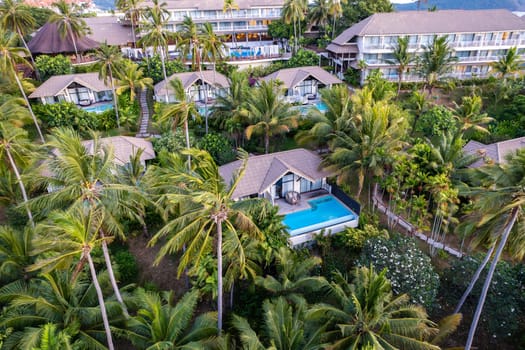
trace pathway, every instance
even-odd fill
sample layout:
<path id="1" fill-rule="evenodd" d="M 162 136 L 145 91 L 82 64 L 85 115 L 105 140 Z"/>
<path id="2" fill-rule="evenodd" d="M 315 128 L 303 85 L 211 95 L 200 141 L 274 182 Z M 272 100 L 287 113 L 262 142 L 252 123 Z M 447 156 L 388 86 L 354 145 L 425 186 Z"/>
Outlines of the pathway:
<path id="1" fill-rule="evenodd" d="M 399 225 L 409 232 L 429 245 L 438 249 L 441 249 L 450 254 L 458 258 L 462 258 L 463 254 L 459 251 L 444 244 L 436 241 L 428 237 L 423 233 L 417 230 L 418 229 L 402 217 L 396 214 L 389 210 L 387 206 L 386 207 L 377 191 L 377 185 L 374 190 L 373 197 L 373 204 L 390 219 L 394 219 Z"/>
<path id="2" fill-rule="evenodd" d="M 149 108 L 147 101 L 147 89 L 145 88 L 139 92 L 139 102 L 141 113 L 141 115 L 138 134 L 137 132 L 136 137 L 145 138 L 151 136 L 148 130 L 149 124 L 150 115 Z"/>

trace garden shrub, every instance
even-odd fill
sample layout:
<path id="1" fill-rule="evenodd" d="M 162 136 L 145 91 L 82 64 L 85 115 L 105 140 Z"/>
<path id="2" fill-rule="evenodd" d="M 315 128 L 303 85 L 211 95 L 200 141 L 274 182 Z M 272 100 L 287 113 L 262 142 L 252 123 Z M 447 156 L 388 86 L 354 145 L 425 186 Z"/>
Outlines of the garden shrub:
<path id="1" fill-rule="evenodd" d="M 300 67 L 309 66 L 317 66 L 319 63 L 319 56 L 314 52 L 310 50 L 304 49 L 299 49 L 296 54 L 292 55 L 290 59 L 287 64 L 288 68 Z"/>
<path id="2" fill-rule="evenodd" d="M 139 67 L 143 68 L 145 76 L 153 79 L 154 84 L 155 84 L 165 79 L 164 78 L 162 68 L 162 63 L 159 55 L 155 55 L 148 59 L 144 59 L 140 62 Z M 185 72 L 187 70 L 184 64 L 179 60 L 165 60 L 165 64 L 166 72 L 167 77 L 175 73 Z"/>
<path id="3" fill-rule="evenodd" d="M 184 132 L 182 128 L 178 128 L 176 132 L 170 131 L 162 134 L 160 138 L 155 138 L 152 140 L 153 148 L 157 154 L 164 150 L 171 153 L 179 151 L 186 148 L 186 144 Z M 190 134 L 190 144 L 193 145 L 194 143 L 193 137 Z"/>
<path id="4" fill-rule="evenodd" d="M 355 250 L 359 250 L 363 248 L 366 241 L 371 238 L 376 237 L 380 237 L 389 238 L 388 231 L 384 229 L 380 229 L 374 225 L 367 224 L 362 228 L 348 228 L 342 232 L 336 235 L 336 239 L 338 239 L 342 245 L 348 248 Z"/>
<path id="5" fill-rule="evenodd" d="M 429 110 L 421 115 L 417 123 L 416 127 L 416 131 L 421 132 L 427 137 L 441 136 L 442 135 L 449 131 L 453 134 L 456 131 L 457 127 L 453 114 L 449 109 L 444 106 L 439 105 L 433 107 Z"/>
<path id="6" fill-rule="evenodd" d="M 39 75 L 41 81 L 45 81 L 50 77 L 56 75 L 60 75 L 69 74 L 73 72 L 73 67 L 68 57 L 61 55 L 51 56 L 45 55 L 41 55 L 35 58 L 35 62 Z"/>
<path id="7" fill-rule="evenodd" d="M 135 258 L 132 253 L 126 250 L 119 250 L 115 255 L 113 261 L 117 264 L 120 278 L 120 283 L 123 285 L 134 283 L 138 274 L 138 265 Z"/>
<path id="8" fill-rule="evenodd" d="M 98 116 L 94 113 L 90 113 L 78 107 L 74 103 L 68 102 L 59 102 L 61 103 L 49 104 L 39 104 L 34 106 L 33 109 L 36 115 L 43 123 L 46 129 L 49 129 L 57 127 L 71 127 L 80 132 L 85 132 L 89 130 L 99 130 L 100 125 Z"/>
<path id="9" fill-rule="evenodd" d="M 233 149 L 232 145 L 229 139 L 219 134 L 213 133 L 209 133 L 202 138 L 199 142 L 199 147 L 202 149 L 207 151 L 218 165 L 222 165 L 228 163 L 236 159 L 236 153 Z"/>
<path id="10" fill-rule="evenodd" d="M 402 236 L 395 236 L 390 239 L 379 237 L 369 239 L 365 244 L 359 260 L 359 264 L 365 266 L 374 265 L 378 271 L 386 268 L 387 272 L 386 276 L 391 282 L 394 294 L 400 294 L 407 293 L 410 297 L 412 302 L 422 305 L 428 309 L 432 309 L 435 305 L 435 301 L 439 286 L 439 276 L 435 271 L 429 257 L 418 248 L 414 239 Z"/>

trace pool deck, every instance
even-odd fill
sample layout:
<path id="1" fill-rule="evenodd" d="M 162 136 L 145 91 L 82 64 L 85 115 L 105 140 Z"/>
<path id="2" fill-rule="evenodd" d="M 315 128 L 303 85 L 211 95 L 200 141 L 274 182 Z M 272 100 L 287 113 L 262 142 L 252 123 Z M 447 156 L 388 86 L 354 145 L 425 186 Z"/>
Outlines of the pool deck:
<path id="1" fill-rule="evenodd" d="M 311 208 L 309 204 L 308 205 L 308 200 L 318 197 L 331 194 L 327 191 L 323 189 L 320 190 L 316 190 L 311 192 L 303 193 L 301 195 L 301 199 L 297 204 L 293 205 L 286 202 L 283 198 L 275 200 L 275 204 L 279 207 L 278 215 L 284 215 L 299 211 Z"/>

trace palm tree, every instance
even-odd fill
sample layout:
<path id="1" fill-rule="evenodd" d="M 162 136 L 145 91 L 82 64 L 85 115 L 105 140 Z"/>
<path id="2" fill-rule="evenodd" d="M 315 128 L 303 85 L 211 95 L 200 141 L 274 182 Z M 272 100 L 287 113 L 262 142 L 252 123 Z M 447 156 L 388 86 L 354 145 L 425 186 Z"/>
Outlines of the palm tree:
<path id="1" fill-rule="evenodd" d="M 229 11 L 231 19 L 232 17 L 233 19 L 233 10 L 239 10 L 239 7 L 235 0 L 224 0 L 223 7 L 223 13 L 225 13 Z M 233 31 L 232 36 L 232 44 L 234 44 L 236 40 L 236 36 L 235 31 Z"/>
<path id="2" fill-rule="evenodd" d="M 501 78 L 505 80 L 509 75 L 513 75 L 520 71 L 521 63 L 522 63 L 517 51 L 517 47 L 513 47 L 508 49 L 506 54 L 497 61 L 492 64 L 493 69 L 499 74 Z"/>
<path id="3" fill-rule="evenodd" d="M 84 36 L 88 32 L 88 28 L 85 22 L 82 18 L 78 5 L 73 3 L 69 3 L 64 0 L 59 0 L 52 5 L 56 11 L 49 18 L 49 22 L 57 24 L 59 32 L 63 40 L 69 36 L 72 41 L 77 59 L 79 58 L 79 55 L 77 45 L 77 38 Z"/>
<path id="4" fill-rule="evenodd" d="M 198 266 L 204 255 L 212 250 L 215 242 L 215 252 L 217 259 L 218 330 L 222 331 L 223 301 L 223 226 L 232 233 L 233 238 L 237 237 L 236 242 L 230 240 L 230 244 L 235 246 L 240 266 L 244 265 L 246 260 L 239 237 L 237 232 L 241 231 L 256 237 L 260 237 L 261 233 L 250 217 L 244 213 L 245 207 L 259 200 L 239 201 L 233 201 L 232 195 L 240 179 L 243 175 L 247 162 L 246 158 L 242 161 L 239 169 L 230 186 L 226 186 L 213 159 L 206 151 L 192 149 L 181 153 L 191 156 L 194 160 L 191 171 L 183 171 L 184 167 L 179 164 L 179 175 L 169 179 L 178 187 L 177 192 L 166 193 L 163 197 L 163 207 L 169 209 L 174 206 L 178 208 L 179 214 L 156 233 L 150 242 L 150 246 L 156 244 L 159 240 L 167 238 L 160 250 L 156 262 L 158 263 L 165 255 L 182 250 L 185 245 L 187 250 L 182 254 L 179 262 L 178 271 L 179 276 L 188 265 Z"/>
<path id="5" fill-rule="evenodd" d="M 181 25 L 180 35 L 181 39 L 178 43 L 184 58 L 191 54 L 192 63 L 191 67 L 193 72 L 194 71 L 200 70 L 201 64 L 202 53 L 201 49 L 202 47 L 203 37 L 201 32 L 194 21 L 189 16 L 185 16 L 183 21 Z"/>
<path id="6" fill-rule="evenodd" d="M 411 105 L 410 109 L 414 116 L 410 135 L 413 136 L 415 132 L 418 120 L 423 113 L 427 111 L 429 107 L 429 103 L 424 92 L 414 91 L 410 97 L 409 101 Z"/>
<path id="7" fill-rule="evenodd" d="M 26 189 L 16 162 L 15 159 L 22 160 L 30 155 L 31 145 L 27 137 L 27 133 L 24 129 L 18 128 L 14 128 L 10 125 L 7 125 L 6 122 L 0 122 L 0 158 L 6 159 L 11 169 L 14 173 L 20 188 L 28 218 L 30 223 L 34 228 L 34 222 L 32 212 L 28 204 L 29 199 L 27 194 Z"/>
<path id="8" fill-rule="evenodd" d="M 173 292 L 148 292 L 140 287 L 135 293 L 136 302 L 139 306 L 136 315 L 130 321 L 128 325 L 129 331 L 126 335 L 134 345 L 142 349 L 172 349 L 187 348 L 200 349 L 215 348 L 217 344 L 216 316 L 211 313 L 205 313 L 193 318 L 199 299 L 199 294 L 196 290 L 186 293 L 175 305 Z"/>
<path id="9" fill-rule="evenodd" d="M 473 95 L 471 96 L 463 96 L 461 105 L 454 103 L 455 107 L 453 111 L 460 125 L 460 131 L 464 133 L 473 132 L 488 133 L 488 130 L 482 125 L 486 125 L 494 120 L 485 113 L 482 113 L 483 102 L 481 97 L 477 95 Z"/>
<path id="10" fill-rule="evenodd" d="M 208 60 L 210 59 L 213 63 L 213 68 L 215 73 L 216 62 L 224 59 L 224 54 L 226 46 L 219 36 L 214 32 L 212 25 L 208 22 L 205 22 L 200 29 L 202 37 L 202 57 Z"/>
<path id="11" fill-rule="evenodd" d="M 0 71 L 15 78 L 19 89 L 31 114 L 32 118 L 41 141 L 44 143 L 45 141 L 38 123 L 38 121 L 32 109 L 17 71 L 17 64 L 21 64 L 28 65 L 28 62 L 22 57 L 29 52 L 24 49 L 11 46 L 15 43 L 16 37 L 8 34 L 2 30 L 0 30 Z"/>
<path id="12" fill-rule="evenodd" d="M 343 11 L 342 4 L 346 4 L 348 0 L 330 0 L 329 4 L 329 8 L 328 12 L 332 18 L 332 39 L 336 38 L 335 37 L 336 29 L 337 18 L 338 19 L 343 15 Z"/>
<path id="13" fill-rule="evenodd" d="M 76 269 L 76 273 L 80 272 L 84 265 L 87 263 L 91 274 L 91 278 L 96 291 L 109 349 L 114 349 L 109 321 L 102 291 L 97 276 L 97 272 L 91 254 L 93 248 L 101 245 L 106 238 L 100 237 L 98 233 L 102 228 L 104 220 L 104 213 L 100 208 L 94 209 L 88 209 L 78 207 L 70 209 L 68 212 L 55 212 L 50 215 L 50 222 L 39 224 L 38 231 L 41 235 L 48 238 L 43 238 L 38 241 L 35 247 L 35 253 L 43 257 L 27 270 L 32 271 L 43 269 L 45 271 L 50 271 L 60 266 L 69 266 L 73 258 L 79 257 Z M 49 244 L 48 240 L 52 240 L 55 244 Z"/>
<path id="14" fill-rule="evenodd" d="M 309 18 L 311 26 L 316 26 L 321 30 L 319 30 L 323 35 L 326 31 L 328 21 L 330 14 L 330 9 L 329 5 L 333 2 L 328 2 L 328 0 L 315 0 L 312 6 L 309 11 Z"/>
<path id="15" fill-rule="evenodd" d="M 452 69 L 451 63 L 455 62 L 459 59 L 452 55 L 452 49 L 447 41 L 448 39 L 447 35 L 442 36 L 436 36 L 430 45 L 424 45 L 424 50 L 419 60 L 419 74 L 424 77 L 426 85 L 430 94 L 432 94 L 432 90 L 435 84 L 444 74 L 449 73 Z"/>
<path id="16" fill-rule="evenodd" d="M 32 251 L 34 231 L 32 228 L 26 228 L 22 231 L 15 230 L 13 227 L 5 226 L 0 226 L 0 280 L 4 285 L 8 283 L 22 278 L 26 280 L 30 278 L 25 269 L 34 262 L 34 256 L 32 256 Z"/>
<path id="17" fill-rule="evenodd" d="M 283 19 L 286 24 L 290 24 L 293 23 L 294 33 L 294 52 L 297 52 L 298 48 L 298 37 L 300 34 L 301 29 L 299 27 L 299 32 L 298 34 L 297 26 L 305 19 L 305 15 L 307 8 L 307 2 L 303 0 L 286 0 L 283 7 Z"/>
<path id="18" fill-rule="evenodd" d="M 495 252 L 484 283 L 470 329 L 465 349 L 470 350 L 478 323 L 497 263 L 505 247 L 509 249 L 509 253 L 521 260 L 525 254 L 524 235 L 522 221 L 522 211 L 525 200 L 525 195 L 522 184 L 525 178 L 525 151 L 520 150 L 507 158 L 507 164 L 486 166 L 476 170 L 473 177 L 481 186 L 466 190 L 463 194 L 470 196 L 475 199 L 472 221 L 479 228 L 483 228 L 473 242 L 474 245 L 484 244 L 490 247 L 488 254 L 491 255 L 494 250 L 492 247 L 496 247 Z"/>
<path id="19" fill-rule="evenodd" d="M 119 86 L 116 91 L 117 95 L 120 95 L 128 90 L 130 93 L 130 102 L 134 101 L 136 96 L 136 92 L 144 89 L 153 87 L 153 81 L 150 77 L 145 77 L 144 74 L 143 69 L 136 64 L 132 62 L 128 61 L 124 61 L 124 66 L 119 76 L 117 77 L 119 81 Z"/>
<path id="20" fill-rule="evenodd" d="M 250 97 L 248 105 L 250 125 L 246 128 L 246 136 L 249 140 L 253 134 L 262 134 L 264 138 L 265 153 L 269 154 L 270 138 L 273 136 L 288 132 L 293 128 L 297 127 L 297 118 L 299 114 L 299 110 L 293 110 L 290 104 L 284 101 L 283 96 L 283 88 L 274 81 L 262 81 L 257 89 L 255 89 Z"/>
<path id="21" fill-rule="evenodd" d="M 308 311 L 306 302 L 302 298 L 296 305 L 289 305 L 285 298 L 280 297 L 275 300 L 265 300 L 263 304 L 264 319 L 263 334 L 257 334 L 261 332 L 254 331 L 246 319 L 245 319 L 234 314 L 232 323 L 234 327 L 238 332 L 242 346 L 241 349 L 248 350 L 255 349 L 260 350 L 264 349 L 285 350 L 315 350 L 322 349 L 325 344 L 322 343 L 324 327 L 309 321 L 306 317 Z"/>
<path id="22" fill-rule="evenodd" d="M 164 79 L 167 83 L 167 77 L 165 64 L 165 60 L 167 56 L 168 45 L 171 40 L 176 40 L 177 35 L 166 30 L 166 26 L 168 22 L 170 15 L 166 8 L 167 4 L 164 2 L 159 4 L 159 0 L 153 0 L 153 6 L 147 8 L 143 15 L 145 22 L 143 26 L 143 30 L 145 33 L 139 41 L 139 45 L 146 47 L 147 46 L 151 46 L 155 52 L 160 53 Z M 168 94 L 166 90 L 165 98 L 168 102 Z"/>
<path id="23" fill-rule="evenodd" d="M 0 10 L 1 26 L 4 31 L 10 31 L 17 34 L 29 54 L 33 66 L 36 70 L 34 59 L 27 45 L 25 38 L 26 35 L 31 33 L 36 25 L 36 22 L 30 11 L 29 7 L 19 0 L 5 0 L 0 5 Z"/>
<path id="24" fill-rule="evenodd" d="M 141 5 L 145 0 L 116 0 L 116 7 L 121 11 L 125 13 L 129 16 L 132 28 L 133 42 L 134 47 L 136 47 L 137 40 L 136 39 L 136 28 L 138 24 L 143 9 Z"/>
<path id="25" fill-rule="evenodd" d="M 332 303 L 314 305 L 309 312 L 311 316 L 323 316 L 335 324 L 325 335 L 334 340 L 330 347 L 332 349 L 410 349 L 439 350 L 438 346 L 433 345 L 423 340 L 432 334 L 437 334 L 438 330 L 435 324 L 429 320 L 423 307 L 409 304 L 409 296 L 405 294 L 395 297 L 392 293 L 390 281 L 385 277 L 386 269 L 377 275 L 373 268 L 360 267 L 355 270 L 353 284 L 349 284 L 345 277 L 339 273 L 335 274 L 329 290 L 329 299 L 332 299 Z"/>
<path id="26" fill-rule="evenodd" d="M 405 36 L 406 37 L 397 37 L 397 44 L 393 52 L 393 59 L 385 61 L 389 64 L 395 65 L 397 67 L 398 79 L 398 84 L 397 95 L 399 96 L 403 79 L 404 74 L 410 64 L 416 60 L 416 56 L 408 51 L 409 43 L 409 38 Z"/>
<path id="27" fill-rule="evenodd" d="M 57 329 L 57 325 L 52 323 L 48 323 L 43 326 L 40 331 L 37 347 L 35 347 L 31 350 L 48 350 L 73 349 L 70 341 L 71 336 L 65 331 L 61 331 Z"/>
<path id="28" fill-rule="evenodd" d="M 123 73 L 123 60 L 122 55 L 118 46 L 108 46 L 107 43 L 103 43 L 96 51 L 95 56 L 97 60 L 96 67 L 99 72 L 99 79 L 103 80 L 106 85 L 109 81 L 112 91 L 115 110 L 117 127 L 120 128 L 118 105 L 118 100 L 115 88 L 115 77 L 121 76 Z"/>

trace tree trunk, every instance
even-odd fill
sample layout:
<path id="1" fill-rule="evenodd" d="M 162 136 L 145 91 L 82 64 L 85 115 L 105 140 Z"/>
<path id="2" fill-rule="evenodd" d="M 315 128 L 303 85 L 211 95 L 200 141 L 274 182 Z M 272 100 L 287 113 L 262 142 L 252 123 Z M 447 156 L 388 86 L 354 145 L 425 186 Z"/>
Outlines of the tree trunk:
<path id="1" fill-rule="evenodd" d="M 29 110 L 36 128 L 42 143 L 46 143 L 42 133 L 38 123 L 38 121 L 34 113 L 27 97 L 24 90 L 21 82 L 18 76 L 16 69 L 16 65 L 12 61 L 14 71 L 13 71 L 15 78 L 16 81 L 21 93 L 22 93 L 24 99 Z"/>
<path id="2" fill-rule="evenodd" d="M 265 153 L 268 154 L 269 152 L 269 134 L 267 133 L 265 133 Z"/>
<path id="3" fill-rule="evenodd" d="M 164 48 L 160 48 L 161 61 L 163 73 L 164 80 L 166 83 L 167 84 L 168 82 L 165 64 L 165 61 Z M 166 103 L 169 103 L 168 91 L 165 87 L 165 95 Z"/>
<path id="4" fill-rule="evenodd" d="M 190 143 L 189 132 L 188 119 L 188 115 L 186 115 L 186 117 L 184 121 L 184 127 L 186 143 L 187 150 L 190 150 L 191 146 Z M 188 170 L 191 170 L 191 157 L 188 153 L 187 159 L 188 163 Z"/>
<path id="5" fill-rule="evenodd" d="M 360 170 L 358 174 L 358 190 L 356 196 L 356 198 L 358 201 L 361 194 L 362 190 L 364 186 L 364 181 L 365 175 L 363 170 Z"/>
<path id="6" fill-rule="evenodd" d="M 119 113 L 118 109 L 118 105 L 117 101 L 118 101 L 117 95 L 115 90 L 113 77 L 111 65 L 109 65 L 109 74 L 113 96 L 115 110 L 116 116 L 117 127 L 120 128 Z"/>
<path id="7" fill-rule="evenodd" d="M 33 218 L 32 213 L 27 203 L 28 199 L 25 187 L 23 183 L 19 172 L 10 151 L 9 146 L 8 144 L 5 149 L 10 163 L 20 187 L 25 205 L 27 214 L 32 227 L 34 228 L 35 226 Z"/>
<path id="8" fill-rule="evenodd" d="M 293 53 L 296 53 L 297 51 L 297 43 L 298 45 L 297 36 L 296 21 L 294 18 L 293 28 L 294 26 L 294 46 Z"/>
<path id="9" fill-rule="evenodd" d="M 70 26 L 69 31 L 71 37 L 75 52 L 77 63 L 81 63 L 79 61 L 79 56 L 76 41 L 73 32 Z"/>
<path id="10" fill-rule="evenodd" d="M 108 344 L 108 350 L 114 350 L 114 348 L 109 322 L 107 315 L 104 299 L 100 285 L 99 285 L 94 264 L 89 251 L 84 253 L 88 261 L 93 282 L 94 286 L 96 290 L 99 304 L 100 305 L 101 313 Z"/>
<path id="11" fill-rule="evenodd" d="M 397 97 L 399 97 L 401 89 L 401 86 L 403 78 L 403 73 L 401 70 L 399 73 L 398 82 Z"/>
<path id="12" fill-rule="evenodd" d="M 495 271 L 496 267 L 507 241 L 511 230 L 517 219 L 519 207 L 515 207 L 512 211 L 511 218 L 509 222 L 505 228 L 499 244 L 486 277 L 477 307 L 471 325 L 468 336 L 467 342 L 465 346 L 465 350 L 470 350 L 472 346 L 473 340 L 477 327 L 479 320 L 486 298 L 489 289 L 491 284 L 493 275 Z"/>
<path id="13" fill-rule="evenodd" d="M 29 53 L 30 59 L 33 67 L 35 71 L 36 77 L 39 81 L 40 78 L 38 70 L 35 63 L 34 58 L 31 52 L 28 47 L 27 43 L 24 38 L 19 28 L 17 28 L 17 31 L 20 38 L 25 48 Z"/>
<path id="14" fill-rule="evenodd" d="M 218 219 L 216 223 L 217 229 L 217 275 L 218 309 L 218 332 L 220 336 L 222 329 L 223 304 L 222 306 L 223 299 L 223 290 L 222 267 L 222 219 Z"/>
<path id="15" fill-rule="evenodd" d="M 234 310 L 233 309 L 234 301 L 234 288 L 235 282 L 233 282 L 230 290 L 230 309 Z"/>
<path id="16" fill-rule="evenodd" d="M 118 286 L 116 281 L 109 253 L 106 240 L 104 239 L 105 237 L 103 230 L 101 229 L 99 233 L 102 239 L 102 249 L 109 277 L 117 300 L 121 305 L 123 313 L 126 318 L 129 318 L 129 314 L 125 305 Z"/>
<path id="17" fill-rule="evenodd" d="M 204 81 L 204 80 L 201 63 L 200 64 L 200 59 L 198 64 L 202 85 L 204 89 L 204 100 L 205 114 L 204 119 L 205 117 L 205 133 L 207 136 L 208 132 L 208 100 L 207 85 Z"/>
<path id="18" fill-rule="evenodd" d="M 495 244 L 491 246 L 484 259 L 480 264 L 478 268 L 472 278 L 469 285 L 462 296 L 456 307 L 454 311 L 454 313 L 459 313 L 464 303 L 474 287 L 481 273 L 487 264 L 490 259 L 495 248 Z"/>
<path id="19" fill-rule="evenodd" d="M 136 40 L 135 23 L 135 16 L 133 13 L 130 17 L 131 21 L 132 31 L 133 44 L 133 48 L 136 48 Z"/>

